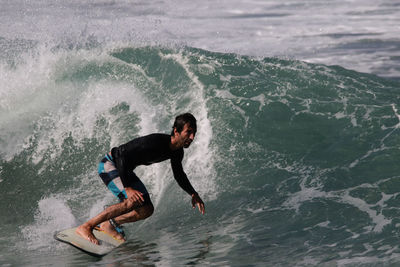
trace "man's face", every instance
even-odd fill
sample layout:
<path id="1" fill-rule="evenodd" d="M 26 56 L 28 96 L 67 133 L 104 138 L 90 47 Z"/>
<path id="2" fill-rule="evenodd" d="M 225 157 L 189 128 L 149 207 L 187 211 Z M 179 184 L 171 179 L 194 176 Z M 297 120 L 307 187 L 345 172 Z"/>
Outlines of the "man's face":
<path id="1" fill-rule="evenodd" d="M 186 123 L 180 133 L 177 132 L 176 129 L 174 131 L 175 137 L 180 148 L 181 147 L 188 148 L 194 139 L 195 135 L 195 134 L 194 130 L 190 127 L 189 123 Z"/>

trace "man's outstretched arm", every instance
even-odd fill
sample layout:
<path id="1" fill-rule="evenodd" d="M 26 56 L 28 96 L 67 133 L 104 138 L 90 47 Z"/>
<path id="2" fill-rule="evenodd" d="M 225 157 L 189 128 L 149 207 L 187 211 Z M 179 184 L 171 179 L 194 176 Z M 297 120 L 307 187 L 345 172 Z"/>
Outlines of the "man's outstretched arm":
<path id="1" fill-rule="evenodd" d="M 193 208 L 195 208 L 196 204 L 199 210 L 203 215 L 205 212 L 205 208 L 204 204 L 202 200 L 196 191 L 195 191 L 182 167 L 181 160 L 174 158 L 176 159 L 171 159 L 171 165 L 174 177 L 180 187 L 190 195 L 191 195 L 192 199 L 192 204 Z"/>

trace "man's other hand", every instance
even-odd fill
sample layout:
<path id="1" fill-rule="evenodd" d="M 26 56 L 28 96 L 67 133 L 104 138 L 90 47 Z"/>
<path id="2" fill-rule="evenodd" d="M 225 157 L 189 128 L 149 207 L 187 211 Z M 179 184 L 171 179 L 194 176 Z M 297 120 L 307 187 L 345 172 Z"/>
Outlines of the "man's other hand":
<path id="1" fill-rule="evenodd" d="M 202 200 L 197 193 L 196 193 L 192 195 L 192 207 L 195 208 L 196 206 L 196 204 L 199 210 L 202 214 L 205 214 L 205 206 Z"/>

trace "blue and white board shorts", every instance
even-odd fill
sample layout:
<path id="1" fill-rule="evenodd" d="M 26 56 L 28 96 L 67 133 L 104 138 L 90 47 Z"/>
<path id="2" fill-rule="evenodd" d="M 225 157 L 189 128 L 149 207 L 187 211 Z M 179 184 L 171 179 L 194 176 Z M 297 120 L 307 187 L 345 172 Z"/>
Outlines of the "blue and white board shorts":
<path id="1" fill-rule="evenodd" d="M 118 170 L 117 170 L 110 154 L 106 154 L 104 158 L 100 162 L 98 166 L 98 172 L 103 181 L 109 190 L 118 198 L 121 203 L 127 198 L 127 196 L 125 189 L 119 176 Z M 148 204 L 146 203 L 151 203 L 150 198 L 148 192 L 146 188 L 139 178 L 133 173 L 128 177 L 129 184 L 128 186 L 136 190 L 140 191 L 143 195 L 145 201 L 141 206 Z"/>

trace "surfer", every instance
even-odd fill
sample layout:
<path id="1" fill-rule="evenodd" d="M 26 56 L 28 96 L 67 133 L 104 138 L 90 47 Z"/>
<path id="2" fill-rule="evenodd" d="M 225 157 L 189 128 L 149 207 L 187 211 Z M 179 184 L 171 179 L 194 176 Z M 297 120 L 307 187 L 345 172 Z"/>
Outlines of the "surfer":
<path id="1" fill-rule="evenodd" d="M 171 135 L 163 134 L 152 134 L 134 139 L 131 141 L 118 147 L 114 147 L 100 162 L 98 171 L 101 178 L 108 188 L 115 196 L 119 198 L 120 203 L 107 207 L 106 209 L 77 228 L 76 233 L 95 244 L 99 244 L 92 231 L 94 227 L 99 226 L 100 229 L 110 234 L 115 238 L 120 240 L 124 240 L 123 235 L 117 231 L 119 225 L 145 219 L 152 215 L 154 211 L 154 207 L 150 199 L 149 193 L 144 185 L 133 171 L 138 165 L 148 165 L 170 159 L 172 169 L 174 177 L 180 187 L 190 195 L 193 208 L 198 207 L 199 211 L 203 214 L 205 213 L 205 207 L 203 202 L 198 193 L 194 190 L 184 171 L 181 163 L 184 155 L 183 148 L 188 148 L 192 142 L 195 136 L 197 128 L 195 117 L 191 113 L 186 113 L 176 117 L 173 125 Z"/>

